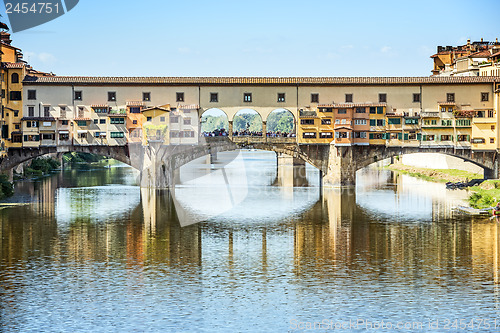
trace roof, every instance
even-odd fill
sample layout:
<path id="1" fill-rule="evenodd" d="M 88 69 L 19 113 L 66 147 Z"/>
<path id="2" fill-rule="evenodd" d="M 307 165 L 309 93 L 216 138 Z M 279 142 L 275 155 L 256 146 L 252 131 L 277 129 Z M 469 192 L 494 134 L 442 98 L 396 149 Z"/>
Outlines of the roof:
<path id="1" fill-rule="evenodd" d="M 476 52 L 469 55 L 470 58 L 477 58 L 475 57 L 484 58 L 482 57 L 486 58 L 490 56 L 491 54 L 492 53 L 488 50 L 484 50 L 482 51 Z"/>
<path id="2" fill-rule="evenodd" d="M 181 110 L 196 110 L 200 108 L 198 104 L 191 104 L 189 105 L 179 105 L 177 108 Z"/>
<path id="3" fill-rule="evenodd" d="M 143 106 L 146 104 L 142 101 L 127 101 L 126 104 L 128 106 Z"/>
<path id="4" fill-rule="evenodd" d="M 109 108 L 109 105 L 105 104 L 93 104 L 89 107 L 94 108 Z"/>
<path id="5" fill-rule="evenodd" d="M 50 122 L 56 121 L 56 119 L 52 117 L 24 117 L 20 120 L 25 121 L 35 120 L 42 121 L 52 121 Z"/>
<path id="6" fill-rule="evenodd" d="M 467 76 L 433 77 L 92 77 L 70 76 L 35 76 L 27 75 L 23 82 L 26 85 L 404 85 L 427 84 L 452 84 L 475 83 L 485 83 L 500 82 L 500 78 L 488 77 L 465 77 Z"/>
<path id="7" fill-rule="evenodd" d="M 152 106 L 154 107 L 149 107 L 141 110 L 141 112 L 144 112 L 154 110 L 159 110 L 167 112 L 170 112 L 170 110 L 166 108 L 159 106 Z"/>

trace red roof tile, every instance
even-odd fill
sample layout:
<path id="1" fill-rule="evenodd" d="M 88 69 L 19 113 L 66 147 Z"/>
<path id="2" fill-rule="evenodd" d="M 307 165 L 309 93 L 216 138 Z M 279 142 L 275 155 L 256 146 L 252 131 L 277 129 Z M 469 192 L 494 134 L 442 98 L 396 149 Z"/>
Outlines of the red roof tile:
<path id="1" fill-rule="evenodd" d="M 452 84 L 475 83 L 485 83 L 500 82 L 500 79 L 491 77 L 460 77 L 456 76 L 444 77 L 435 76 L 427 77 L 84 77 L 62 76 L 26 76 L 23 83 L 27 85 L 36 85 L 40 84 L 49 85 L 406 85 L 429 84 Z"/>

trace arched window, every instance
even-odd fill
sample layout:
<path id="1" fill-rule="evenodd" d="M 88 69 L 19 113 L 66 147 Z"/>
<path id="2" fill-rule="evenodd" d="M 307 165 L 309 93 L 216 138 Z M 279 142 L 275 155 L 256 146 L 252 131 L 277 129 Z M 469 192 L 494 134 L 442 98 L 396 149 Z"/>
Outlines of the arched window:
<path id="1" fill-rule="evenodd" d="M 11 77 L 11 83 L 19 83 L 19 75 L 17 73 L 13 73 Z"/>

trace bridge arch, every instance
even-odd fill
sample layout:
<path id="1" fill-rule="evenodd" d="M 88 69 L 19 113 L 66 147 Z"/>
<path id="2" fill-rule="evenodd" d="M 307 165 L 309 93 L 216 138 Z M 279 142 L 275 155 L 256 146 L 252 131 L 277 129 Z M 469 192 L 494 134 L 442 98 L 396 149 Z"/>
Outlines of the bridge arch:
<path id="1" fill-rule="evenodd" d="M 296 133 L 296 120 L 294 114 L 289 110 L 284 108 L 276 109 L 269 113 L 266 119 L 266 132 L 273 134 L 283 134 L 288 135 Z"/>
<path id="2" fill-rule="evenodd" d="M 235 136 L 241 136 L 241 134 L 245 135 L 262 136 L 263 126 L 263 118 L 260 113 L 253 109 L 245 108 L 247 109 L 241 109 L 235 113 L 232 120 L 233 126 L 233 133 L 239 133 Z"/>
<path id="3" fill-rule="evenodd" d="M 362 169 L 373 163 L 389 158 L 406 155 L 424 153 L 440 154 L 454 157 L 473 164 L 483 169 L 485 178 L 496 178 L 495 176 L 497 172 L 495 163 L 496 157 L 494 153 L 478 153 L 474 154 L 470 149 L 437 148 L 404 147 L 385 147 L 369 146 L 361 147 L 360 145 L 356 158 L 356 170 Z"/>
<path id="4" fill-rule="evenodd" d="M 220 133 L 228 132 L 230 128 L 229 123 L 229 118 L 227 114 L 224 110 L 217 108 L 211 108 L 205 110 L 200 116 L 201 132 L 206 134 L 215 132 Z"/>

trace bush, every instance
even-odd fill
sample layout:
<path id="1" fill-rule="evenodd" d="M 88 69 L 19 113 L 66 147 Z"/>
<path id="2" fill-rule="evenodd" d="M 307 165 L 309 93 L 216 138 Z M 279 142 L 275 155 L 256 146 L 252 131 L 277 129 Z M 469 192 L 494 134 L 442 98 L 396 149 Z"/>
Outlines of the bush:
<path id="1" fill-rule="evenodd" d="M 1 199 L 12 196 L 14 193 L 13 183 L 12 183 L 8 181 L 8 177 L 5 175 L 0 175 L 0 199 Z"/>

